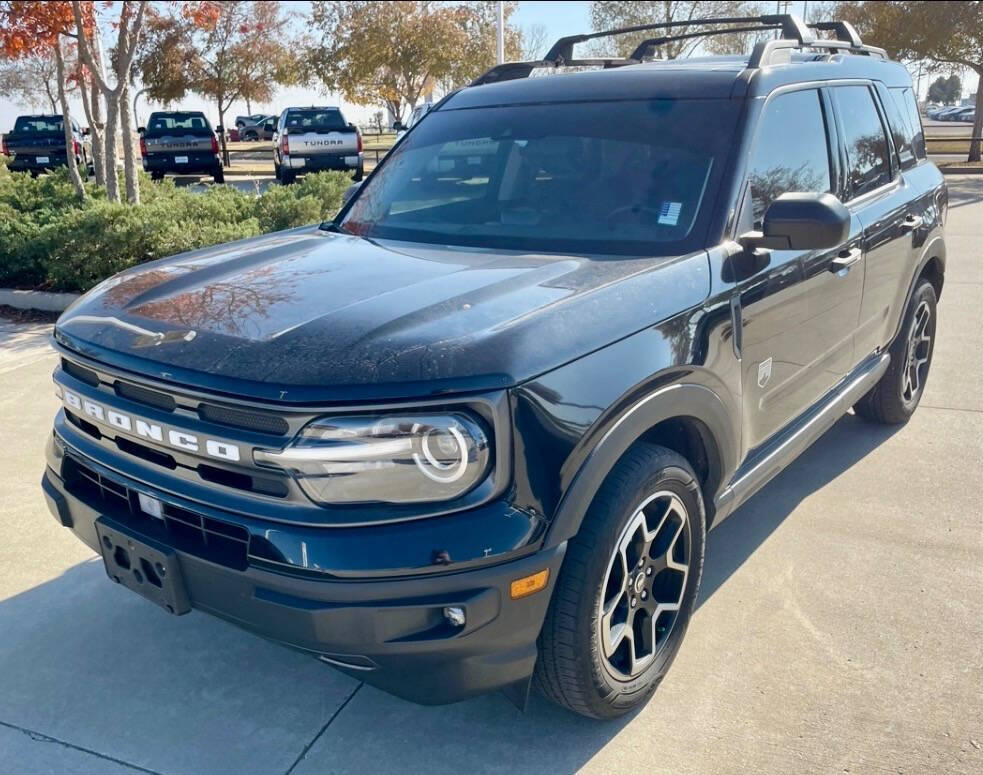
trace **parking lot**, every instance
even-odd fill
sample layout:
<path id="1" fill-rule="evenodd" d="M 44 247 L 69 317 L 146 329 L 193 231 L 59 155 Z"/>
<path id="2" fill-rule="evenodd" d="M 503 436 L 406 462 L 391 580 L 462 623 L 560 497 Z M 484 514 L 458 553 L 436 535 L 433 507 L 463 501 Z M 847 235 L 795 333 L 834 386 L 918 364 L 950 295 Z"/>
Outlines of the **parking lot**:
<path id="1" fill-rule="evenodd" d="M 591 722 L 562 711 L 535 694 L 524 715 L 498 694 L 447 707 L 423 708 L 393 698 L 318 663 L 202 614 L 173 617 L 106 579 L 101 561 L 51 518 L 41 498 L 42 449 L 56 405 L 49 376 L 56 359 L 46 344 L 50 326 L 0 321 L 0 467 L 5 477 L 0 555 L 0 771 L 15 773 L 82 773 L 573 772 L 792 772 L 983 773 L 983 345 L 983 181 L 982 177 L 950 178 L 949 256 L 933 369 L 920 409 L 908 425 L 899 429 L 866 425 L 852 415 L 844 416 L 818 443 L 710 536 L 701 602 L 676 663 L 650 704 L 631 717 L 612 723 Z"/>

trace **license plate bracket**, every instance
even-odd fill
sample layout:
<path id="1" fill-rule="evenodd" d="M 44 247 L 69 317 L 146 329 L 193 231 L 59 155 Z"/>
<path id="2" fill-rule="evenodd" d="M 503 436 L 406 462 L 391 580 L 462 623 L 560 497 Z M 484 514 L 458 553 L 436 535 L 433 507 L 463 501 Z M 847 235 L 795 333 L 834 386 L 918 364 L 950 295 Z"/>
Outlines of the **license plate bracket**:
<path id="1" fill-rule="evenodd" d="M 170 547 L 145 537 L 138 537 L 121 524 L 104 516 L 98 518 L 95 524 L 106 571 L 109 578 L 153 602 L 171 613 L 178 615 L 188 613 L 191 609 L 178 557 Z"/>

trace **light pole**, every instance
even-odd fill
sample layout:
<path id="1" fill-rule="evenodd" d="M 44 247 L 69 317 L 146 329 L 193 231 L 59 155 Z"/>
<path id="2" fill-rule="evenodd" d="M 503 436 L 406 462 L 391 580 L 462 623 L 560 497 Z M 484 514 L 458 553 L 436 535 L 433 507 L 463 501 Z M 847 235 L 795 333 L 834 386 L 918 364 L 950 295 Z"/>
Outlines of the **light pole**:
<path id="1" fill-rule="evenodd" d="M 139 127 L 141 123 L 139 119 L 137 108 L 137 102 L 140 96 L 142 96 L 149 89 L 143 88 L 136 92 L 133 98 L 133 119 L 136 125 Z"/>

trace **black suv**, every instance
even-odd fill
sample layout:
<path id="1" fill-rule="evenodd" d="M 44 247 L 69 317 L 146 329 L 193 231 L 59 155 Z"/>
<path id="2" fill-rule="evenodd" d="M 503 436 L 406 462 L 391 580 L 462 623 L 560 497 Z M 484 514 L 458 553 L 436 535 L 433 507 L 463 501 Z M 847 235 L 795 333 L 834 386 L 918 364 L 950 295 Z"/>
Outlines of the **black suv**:
<path id="1" fill-rule="evenodd" d="M 62 360 L 54 375 L 60 400 L 42 485 L 53 514 L 103 557 L 109 577 L 178 614 L 197 608 L 311 654 L 367 682 L 417 702 L 442 703 L 500 688 L 522 706 L 532 680 L 552 699 L 588 717 L 613 717 L 645 701 L 667 670 L 682 640 L 699 588 L 707 534 L 850 409 L 876 423 L 904 423 L 918 406 L 930 365 L 945 261 L 946 187 L 927 159 L 909 73 L 842 23 L 810 28 L 785 15 L 716 22 L 781 31 L 747 57 L 640 63 L 669 35 L 647 41 L 627 60 L 573 60 L 572 44 L 604 33 L 561 40 L 544 61 L 501 66 L 446 98 L 405 135 L 332 221 L 145 264 L 101 283 L 61 317 L 53 337 Z M 548 77 L 521 77 L 562 64 L 581 71 Z"/>

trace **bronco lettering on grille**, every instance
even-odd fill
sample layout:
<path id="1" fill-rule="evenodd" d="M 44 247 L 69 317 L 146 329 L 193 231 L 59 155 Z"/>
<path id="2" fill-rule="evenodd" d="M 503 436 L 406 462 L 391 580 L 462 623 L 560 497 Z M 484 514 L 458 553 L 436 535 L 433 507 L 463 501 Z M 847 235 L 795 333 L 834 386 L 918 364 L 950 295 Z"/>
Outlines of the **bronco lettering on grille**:
<path id="1" fill-rule="evenodd" d="M 88 418 L 97 422 L 137 436 L 182 450 L 237 463 L 241 457 L 239 446 L 223 440 L 204 438 L 182 430 L 167 428 L 155 423 L 112 410 L 98 403 L 85 399 L 67 389 L 62 391 L 65 405 Z"/>

